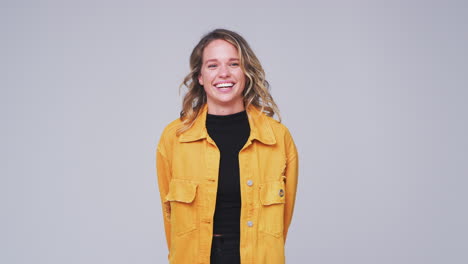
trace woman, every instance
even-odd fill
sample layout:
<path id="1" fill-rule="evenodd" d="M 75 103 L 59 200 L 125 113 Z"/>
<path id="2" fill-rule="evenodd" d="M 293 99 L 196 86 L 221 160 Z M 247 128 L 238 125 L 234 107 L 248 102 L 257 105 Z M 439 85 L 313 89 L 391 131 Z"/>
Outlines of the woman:
<path id="1" fill-rule="evenodd" d="M 189 89 L 184 98 L 180 118 L 169 124 L 163 131 L 157 149 L 157 170 L 160 195 L 162 203 L 167 244 L 169 249 L 169 263 L 174 264 L 205 263 L 231 263 L 280 264 L 285 262 L 284 245 L 294 209 L 298 171 L 298 157 L 296 148 L 288 129 L 271 117 L 275 114 L 279 115 L 278 109 L 269 92 L 269 87 L 261 64 L 245 40 L 235 32 L 219 28 L 204 36 L 193 50 L 190 59 L 190 72 L 182 82 Z"/>

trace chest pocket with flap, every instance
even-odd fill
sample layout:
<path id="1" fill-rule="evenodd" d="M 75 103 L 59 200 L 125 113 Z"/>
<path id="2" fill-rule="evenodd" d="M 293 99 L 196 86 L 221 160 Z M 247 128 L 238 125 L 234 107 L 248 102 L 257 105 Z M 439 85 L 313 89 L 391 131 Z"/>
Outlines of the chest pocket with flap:
<path id="1" fill-rule="evenodd" d="M 195 204 L 195 200 L 197 191 L 197 184 L 189 181 L 176 179 L 172 179 L 170 182 L 168 194 L 166 196 L 166 200 L 170 202 L 171 210 L 171 228 L 173 232 L 178 235 L 184 234 L 196 229 L 197 225 L 197 208 Z"/>
<path id="2" fill-rule="evenodd" d="M 286 194 L 285 191 L 285 184 L 282 180 L 280 181 L 274 181 L 265 183 L 260 185 L 260 200 L 262 205 L 261 207 L 259 223 L 259 231 L 270 234 L 276 237 L 282 236 L 284 223 L 284 206 Z"/>

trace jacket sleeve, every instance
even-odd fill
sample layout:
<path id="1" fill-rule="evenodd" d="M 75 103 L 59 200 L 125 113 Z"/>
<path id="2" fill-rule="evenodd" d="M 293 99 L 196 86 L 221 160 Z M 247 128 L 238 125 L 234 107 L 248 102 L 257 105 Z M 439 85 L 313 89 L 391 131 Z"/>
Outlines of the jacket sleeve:
<path id="1" fill-rule="evenodd" d="M 161 139 L 156 152 L 156 165 L 158 184 L 160 195 L 164 224 L 166 240 L 168 248 L 170 250 L 170 245 L 171 223 L 170 225 L 171 209 L 170 204 L 165 198 L 169 190 L 169 185 L 172 173 L 171 172 L 171 168 L 170 163 L 163 148 L 162 143 L 163 139 Z"/>
<path id="2" fill-rule="evenodd" d="M 286 242 L 287 233 L 291 222 L 294 209 L 296 193 L 297 186 L 298 180 L 298 153 L 295 144 L 289 131 L 287 130 L 285 137 L 286 158 L 285 179 L 285 188 L 286 196 L 284 216 L 284 241 Z"/>

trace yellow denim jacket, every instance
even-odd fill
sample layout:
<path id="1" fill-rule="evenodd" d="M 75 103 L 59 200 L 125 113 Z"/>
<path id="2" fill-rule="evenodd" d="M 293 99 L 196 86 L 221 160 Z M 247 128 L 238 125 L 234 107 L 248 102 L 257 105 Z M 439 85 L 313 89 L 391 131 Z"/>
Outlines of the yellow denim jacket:
<path id="1" fill-rule="evenodd" d="M 298 177 L 298 156 L 295 144 L 287 128 L 276 120 L 267 116 L 252 105 L 247 110 L 251 132 L 249 138 L 239 154 L 240 179 L 241 187 L 240 250 L 242 264 L 285 264 L 284 246 L 288 229 L 291 222 L 294 207 Z M 214 141 L 208 135 L 205 124 L 207 112 L 206 103 L 191 128 L 177 137 L 175 132 L 182 122 L 178 119 L 169 124 L 163 131 L 156 152 L 157 175 L 164 220 L 165 234 L 169 251 L 169 264 L 209 264 L 213 231 L 213 220 L 217 191 L 220 153 Z"/>

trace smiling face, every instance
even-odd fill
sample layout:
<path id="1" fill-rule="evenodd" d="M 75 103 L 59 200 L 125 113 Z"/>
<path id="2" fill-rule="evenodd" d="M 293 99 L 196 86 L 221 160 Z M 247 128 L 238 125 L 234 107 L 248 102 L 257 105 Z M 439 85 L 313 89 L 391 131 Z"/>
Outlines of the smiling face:
<path id="1" fill-rule="evenodd" d="M 202 64 L 200 74 L 198 78 L 199 82 L 204 88 L 207 97 L 208 113 L 218 115 L 226 115 L 239 112 L 244 110 L 243 98 L 242 93 L 245 87 L 246 77 L 240 66 L 240 60 L 238 51 L 236 47 L 228 42 L 223 40 L 217 39 L 209 43 L 203 50 Z"/>

